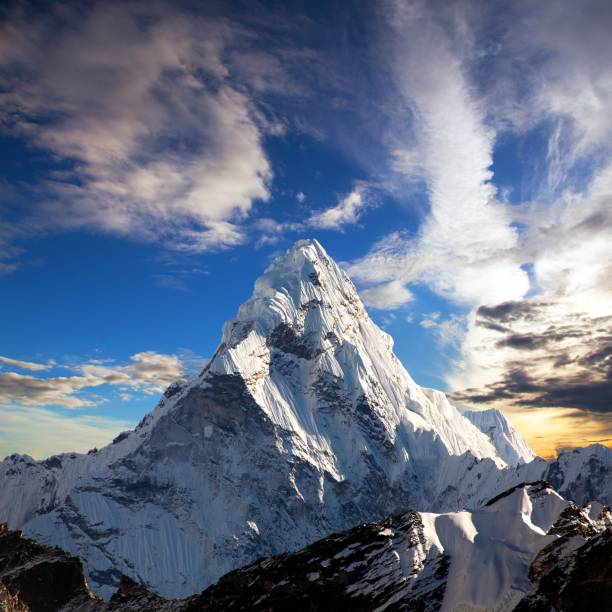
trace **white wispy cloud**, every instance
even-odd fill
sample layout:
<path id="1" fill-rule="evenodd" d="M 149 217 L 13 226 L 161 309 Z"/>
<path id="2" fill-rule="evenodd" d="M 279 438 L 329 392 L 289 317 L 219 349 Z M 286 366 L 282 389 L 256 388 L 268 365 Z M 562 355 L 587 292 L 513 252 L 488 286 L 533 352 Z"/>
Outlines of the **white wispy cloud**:
<path id="1" fill-rule="evenodd" d="M 183 376 L 184 368 L 180 358 L 176 355 L 159 354 L 150 350 L 132 355 L 128 364 L 122 365 L 113 365 L 85 364 L 78 367 L 87 379 L 101 380 L 105 384 L 118 385 L 136 390 L 141 390 L 147 393 L 160 393 L 170 384 Z"/>
<path id="2" fill-rule="evenodd" d="M 36 405 L 56 405 L 68 408 L 76 408 L 89 407 L 96 404 L 95 399 L 80 397 L 76 395 L 86 388 L 90 389 L 104 384 L 104 380 L 96 377 L 74 376 L 63 376 L 42 378 L 30 375 L 23 375 L 13 372 L 0 372 L 0 403 L 9 404 L 19 404 L 27 406 Z"/>
<path id="3" fill-rule="evenodd" d="M 34 207 L 13 231 L 43 232 L 52 229 L 90 228 L 197 252 L 240 243 L 245 237 L 239 224 L 257 200 L 267 200 L 272 170 L 261 143 L 265 133 L 272 128 L 254 106 L 247 89 L 231 75 L 238 46 L 249 39 L 245 31 L 223 18 L 185 14 L 162 3 L 98 3 L 80 10 L 64 8 L 33 16 L 24 7 L 15 9 L 0 25 L 1 109 L 5 117 L 1 127 L 68 163 L 71 169 L 56 174 L 47 183 L 48 196 Z"/>
<path id="4" fill-rule="evenodd" d="M 342 197 L 336 205 L 314 213 L 310 217 L 307 222 L 307 225 L 316 228 L 332 230 L 342 229 L 344 226 L 353 225 L 357 223 L 361 215 L 367 207 L 372 205 L 372 202 L 367 199 L 367 191 L 364 185 L 359 185 L 349 193 Z"/>
<path id="5" fill-rule="evenodd" d="M 385 309 L 390 310 L 398 308 L 413 300 L 415 298 L 408 289 L 398 281 L 392 281 L 375 286 L 360 291 L 360 296 L 367 305 L 379 309 Z"/>
<path id="6" fill-rule="evenodd" d="M 17 368 L 22 369 L 34 371 L 40 371 L 47 370 L 53 367 L 54 363 L 50 362 L 43 364 L 35 362 L 21 360 L 15 359 L 0 355 L 0 364 Z"/>
<path id="7" fill-rule="evenodd" d="M 499 70 L 500 77 L 492 88 L 489 103 L 498 122 L 508 122 L 517 130 L 529 129 L 539 122 L 554 122 L 549 134 L 552 169 L 557 176 L 561 170 L 567 172 L 580 157 L 592 154 L 594 150 L 609 149 L 612 130 L 609 114 L 612 103 L 612 77 L 608 60 L 612 51 L 612 41 L 609 35 L 612 13 L 609 3 L 593 0 L 578 3 L 565 1 L 549 4 L 539 3 L 517 4 L 508 18 L 520 23 L 521 27 L 509 28 L 499 42 L 495 60 Z M 567 186 L 566 180 L 557 180 L 557 186 Z"/>
<path id="8" fill-rule="evenodd" d="M 396 232 L 380 240 L 366 257 L 350 266 L 350 272 L 364 283 L 396 280 L 402 283 L 424 282 L 446 297 L 463 302 L 492 302 L 521 297 L 528 289 L 528 279 L 515 255 L 518 236 L 507 210 L 497 200 L 491 172 L 494 132 L 486 125 L 484 112 L 471 84 L 466 69 L 446 29 L 424 3 L 413 3 L 408 7 L 397 3 L 390 15 L 387 33 L 392 37 L 394 53 L 390 69 L 397 87 L 413 116 L 416 142 L 409 153 L 394 149 L 395 170 L 399 172 L 418 173 L 425 182 L 429 196 L 430 210 L 415 236 Z"/>
<path id="9" fill-rule="evenodd" d="M 437 312 L 430 312 L 422 318 L 419 324 L 422 328 L 433 330 L 437 338 L 441 345 L 456 345 L 462 340 L 465 330 L 465 321 L 463 317 L 454 314 L 445 319 L 441 317 L 441 313 Z"/>
<path id="10" fill-rule="evenodd" d="M 91 390 L 106 385 L 117 386 L 123 392 L 128 389 L 149 394 L 160 393 L 171 383 L 183 377 L 188 369 L 193 369 L 195 356 L 188 352 L 183 360 L 177 355 L 162 354 L 150 351 L 133 354 L 127 364 L 117 364 L 110 362 L 91 361 L 65 368 L 74 371 L 72 376 L 39 376 L 0 371 L 0 404 L 28 406 L 60 406 L 66 408 L 77 408 L 90 407 L 100 403 L 100 398 L 90 394 Z M 203 361 L 197 358 L 198 363 Z"/>

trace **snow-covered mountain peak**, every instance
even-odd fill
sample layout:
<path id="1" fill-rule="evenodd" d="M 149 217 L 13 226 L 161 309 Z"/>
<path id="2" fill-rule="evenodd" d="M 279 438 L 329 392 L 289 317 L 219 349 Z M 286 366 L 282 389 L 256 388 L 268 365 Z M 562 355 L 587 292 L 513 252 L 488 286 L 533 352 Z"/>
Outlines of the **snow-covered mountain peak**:
<path id="1" fill-rule="evenodd" d="M 325 290 L 329 291 L 341 287 L 355 293 L 354 288 L 349 278 L 329 256 L 319 242 L 314 240 L 299 240 L 284 254 L 276 258 L 260 277 L 255 282 L 254 298 L 260 298 L 273 297 L 277 291 L 286 292 L 297 302 L 303 301 L 299 291 L 305 291 L 308 285 L 315 287 L 322 287 L 321 281 L 326 280 Z"/>
<path id="2" fill-rule="evenodd" d="M 269 339 L 273 334 L 280 340 L 290 341 L 297 333 L 305 339 L 304 346 L 296 350 L 305 354 L 323 352 L 338 334 L 358 334 L 356 323 L 358 319 L 368 317 L 351 281 L 346 274 L 327 254 L 321 245 L 315 240 L 300 240 L 284 254 L 276 259 L 256 282 L 252 297 L 241 306 L 235 319 L 224 324 L 223 345 L 232 347 L 241 341 L 248 332 L 254 331 L 261 336 Z M 391 339 L 385 334 L 385 341 L 388 345 Z"/>
<path id="3" fill-rule="evenodd" d="M 504 413 L 497 409 L 492 408 L 487 410 L 463 412 L 464 416 L 468 419 L 491 440 L 501 458 L 509 465 L 516 465 L 530 462 L 537 456 L 519 433 L 512 425 Z"/>
<path id="4" fill-rule="evenodd" d="M 169 386 L 158 405 L 134 431 L 122 433 L 106 447 L 86 455 L 62 455 L 40 463 L 24 457 L 0 462 L 0 518 L 43 542 L 58 545 L 83 557 L 89 582 L 99 593 L 112 594 L 123 572 L 167 596 L 183 596 L 201 589 L 228 571 L 263 556 L 300 548 L 325 535 L 415 507 L 440 512 L 472 507 L 521 480 L 506 465 L 487 436 L 460 414 L 443 393 L 418 386 L 393 353 L 391 339 L 372 322 L 347 276 L 316 241 L 301 241 L 274 262 L 256 283 L 254 293 L 225 326 L 222 340 L 213 358 L 196 378 Z M 527 464 L 529 480 L 540 478 L 546 462 Z"/>
<path id="5" fill-rule="evenodd" d="M 355 453 L 367 450 L 373 458 L 382 452 L 386 457 L 381 463 L 405 464 L 408 459 L 429 461 L 434 447 L 443 446 L 445 454 L 460 455 L 469 452 L 479 459 L 487 457 L 504 466 L 491 443 L 449 403 L 444 394 L 418 386 L 395 357 L 391 338 L 371 320 L 350 279 L 315 240 L 301 240 L 275 261 L 256 282 L 252 297 L 240 307 L 236 318 L 225 324 L 222 342 L 209 364 L 202 373 L 198 384 L 203 387 L 216 384 L 220 377 L 239 377 L 257 404 L 275 425 L 291 431 L 307 456 L 317 465 L 321 465 L 322 455 L 334 457 L 334 472 L 339 481 L 344 479 L 349 465 L 355 465 Z M 416 432 L 428 432 L 419 443 L 412 439 Z M 372 444 L 371 436 L 374 432 L 378 443 Z M 399 435 L 403 441 L 396 444 Z"/>

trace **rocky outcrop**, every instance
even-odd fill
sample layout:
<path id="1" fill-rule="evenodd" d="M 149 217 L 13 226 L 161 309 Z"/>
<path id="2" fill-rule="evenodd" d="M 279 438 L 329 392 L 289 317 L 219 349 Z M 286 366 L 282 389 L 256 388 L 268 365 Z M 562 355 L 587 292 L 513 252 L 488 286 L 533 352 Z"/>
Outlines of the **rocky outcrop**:
<path id="1" fill-rule="evenodd" d="M 612 600 L 612 516 L 608 508 L 595 503 L 582 509 L 571 503 L 562 513 L 547 534 L 556 536 L 554 540 L 542 549 L 534 559 L 529 570 L 529 576 L 534 588 L 517 606 L 514 612 L 582 612 L 586 610 L 606 610 Z"/>
<path id="2" fill-rule="evenodd" d="M 80 560 L 76 557 L 68 555 L 60 549 L 43 546 L 22 536 L 21 532 L 8 530 L 7 524 L 0 524 L 0 609 L 10 612 L 32 611 L 51 612 L 62 608 L 71 609 L 85 609 L 96 600 L 87 587 Z"/>
<path id="3" fill-rule="evenodd" d="M 449 560 L 446 555 L 431 548 L 420 516 L 416 511 L 365 525 L 326 538 L 295 554 L 285 554 L 263 560 L 228 574 L 217 583 L 189 602 L 188 610 L 218 610 L 235 609 L 254 610 L 297 609 L 318 610 L 345 609 L 365 611 L 396 604 L 398 609 L 439 610 L 443 598 Z"/>
<path id="4" fill-rule="evenodd" d="M 127 577 L 122 575 L 118 590 L 108 602 L 95 596 L 88 588 L 80 558 L 69 555 L 59 548 L 45 546 L 33 540 L 23 537 L 22 532 L 9 530 L 6 524 L 0 524 L 0 611 L 6 612 L 178 612 L 184 609 L 185 603 L 165 600 L 137 584 Z"/>

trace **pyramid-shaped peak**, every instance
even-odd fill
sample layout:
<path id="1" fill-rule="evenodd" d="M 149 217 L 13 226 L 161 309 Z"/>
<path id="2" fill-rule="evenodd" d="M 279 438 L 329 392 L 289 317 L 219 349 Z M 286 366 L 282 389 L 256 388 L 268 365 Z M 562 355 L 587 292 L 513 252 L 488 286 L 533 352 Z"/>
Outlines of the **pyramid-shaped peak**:
<path id="1" fill-rule="evenodd" d="M 255 289 L 270 287 L 281 288 L 296 282 L 313 283 L 317 284 L 317 276 L 327 269 L 344 276 L 319 242 L 314 239 L 298 240 L 285 254 L 275 259 L 265 272 L 256 282 Z"/>
<path id="2" fill-rule="evenodd" d="M 325 301 L 347 295 L 356 298 L 356 290 L 347 275 L 333 260 L 318 241 L 314 239 L 298 240 L 285 254 L 280 256 L 267 268 L 262 276 L 257 279 L 252 299 L 273 297 L 279 291 L 292 299 L 298 307 L 306 299 L 319 299 L 326 297 Z"/>
<path id="3" fill-rule="evenodd" d="M 301 334 L 309 335 L 317 346 L 323 344 L 323 339 L 332 332 L 339 333 L 340 329 L 353 329 L 356 321 L 367 317 L 366 311 L 357 294 L 355 287 L 347 275 L 333 260 L 318 241 L 310 239 L 299 241 L 275 260 L 256 281 L 252 297 L 241 306 L 236 318 L 225 325 L 223 342 L 228 346 L 234 346 L 239 338 L 243 337 L 246 329 L 256 329 L 261 336 L 266 337 L 285 326 L 290 327 Z"/>

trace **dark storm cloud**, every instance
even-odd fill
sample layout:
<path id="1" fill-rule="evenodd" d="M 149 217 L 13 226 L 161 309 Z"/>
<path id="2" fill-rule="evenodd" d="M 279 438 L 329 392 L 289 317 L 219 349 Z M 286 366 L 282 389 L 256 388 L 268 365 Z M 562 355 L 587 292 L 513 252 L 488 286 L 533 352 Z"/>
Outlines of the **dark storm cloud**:
<path id="1" fill-rule="evenodd" d="M 608 378 L 601 380 L 566 380 L 558 378 L 554 378 L 546 381 L 550 386 L 532 400 L 522 400 L 521 404 L 543 407 L 567 407 L 601 413 L 612 413 L 612 379 Z"/>
<path id="2" fill-rule="evenodd" d="M 484 327 L 493 331 L 504 332 L 511 332 L 511 329 L 505 326 L 489 321 L 477 320 L 476 323 L 479 326 Z"/>
<path id="3" fill-rule="evenodd" d="M 496 343 L 497 348 L 508 347 L 521 350 L 533 350 L 545 347 L 551 343 L 558 343 L 571 338 L 577 339 L 589 335 L 587 331 L 577 328 L 572 328 L 568 326 L 556 326 L 552 325 L 542 333 L 512 333 L 509 328 L 486 326 L 490 329 L 502 332 L 510 332 L 503 338 Z"/>
<path id="4" fill-rule="evenodd" d="M 513 329 L 514 325 L 535 322 L 541 322 L 547 304 L 541 302 L 519 301 L 509 301 L 493 306 L 480 306 L 477 311 L 476 324 L 504 335 L 495 344 L 498 349 L 506 347 L 521 350 L 532 351 L 543 348 L 554 343 L 559 343 L 571 338 L 578 339 L 592 333 L 586 329 L 580 317 L 575 324 L 557 324 L 552 322 L 543 328 L 538 324 L 537 331 L 517 332 Z M 588 325 L 592 325 L 592 320 L 587 320 Z"/>
<path id="5" fill-rule="evenodd" d="M 468 388 L 452 395 L 456 401 L 479 404 L 500 404 L 542 408 L 571 408 L 593 413 L 612 413 L 612 335 L 610 331 L 611 317 L 600 317 L 592 318 L 582 315 L 575 319 L 575 325 L 559 325 L 551 324 L 538 333 L 514 333 L 507 327 L 499 325 L 485 325 L 504 336 L 495 344 L 498 349 L 511 348 L 517 356 L 506 363 L 506 370 L 498 380 L 483 388 Z M 522 303 L 515 302 L 484 309 L 485 316 L 496 317 L 503 320 L 524 316 L 534 311 Z"/>
<path id="6" fill-rule="evenodd" d="M 489 386 L 485 389 L 467 389 L 453 395 L 453 400 L 481 404 L 493 404 L 501 400 L 526 407 L 536 407 L 557 408 L 562 407 L 600 413 L 612 413 L 612 377 L 600 379 L 588 376 L 573 376 L 566 378 L 559 376 L 537 379 L 530 376 L 525 370 L 517 369 L 505 374 L 501 380 Z"/>
<path id="7" fill-rule="evenodd" d="M 517 349 L 532 350 L 543 347 L 548 342 L 548 338 L 540 336 L 527 334 L 510 334 L 505 338 L 497 342 L 496 345 L 499 349 L 504 346 Z"/>
<path id="8" fill-rule="evenodd" d="M 477 311 L 477 315 L 485 319 L 506 323 L 523 319 L 527 319 L 539 310 L 539 304 L 526 301 L 509 301 L 493 306 L 480 306 Z"/>
<path id="9" fill-rule="evenodd" d="M 579 364 L 585 367 L 589 367 L 606 373 L 610 376 L 612 373 L 612 342 L 604 345 L 593 351 L 588 353 L 580 358 Z"/>

